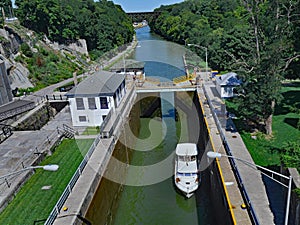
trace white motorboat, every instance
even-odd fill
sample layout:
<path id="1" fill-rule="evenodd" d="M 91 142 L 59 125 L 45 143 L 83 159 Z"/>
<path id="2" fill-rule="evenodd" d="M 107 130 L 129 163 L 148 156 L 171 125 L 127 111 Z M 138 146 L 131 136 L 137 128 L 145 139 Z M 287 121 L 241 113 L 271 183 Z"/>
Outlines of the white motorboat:
<path id="1" fill-rule="evenodd" d="M 178 143 L 176 149 L 175 164 L 175 168 L 174 181 L 177 188 L 184 193 L 187 198 L 190 198 L 194 193 L 197 189 L 199 185 L 198 166 L 198 162 L 197 157 L 198 153 L 197 149 L 197 145 L 193 143 Z"/>

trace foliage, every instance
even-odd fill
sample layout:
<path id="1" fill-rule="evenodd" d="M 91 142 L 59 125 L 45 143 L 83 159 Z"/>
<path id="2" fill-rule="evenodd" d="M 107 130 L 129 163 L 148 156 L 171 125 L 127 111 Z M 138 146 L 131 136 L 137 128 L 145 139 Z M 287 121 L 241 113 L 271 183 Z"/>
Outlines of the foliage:
<path id="1" fill-rule="evenodd" d="M 79 0 L 29 0 L 31 1 L 16 0 L 15 3 L 18 8 L 16 12 L 21 24 L 30 29 L 40 33 L 46 34 L 49 39 L 61 43 L 67 43 L 81 38 L 87 41 L 88 50 L 103 53 L 117 46 L 130 42 L 133 38 L 134 30 L 130 20 L 125 13 L 120 7 L 115 5 L 110 1 L 101 1 L 95 2 L 92 0 L 83 1 Z"/>
<path id="2" fill-rule="evenodd" d="M 273 135 L 271 138 L 260 132 L 255 131 L 254 127 L 250 125 L 240 118 L 240 112 L 237 106 L 232 99 L 226 100 L 226 107 L 229 112 L 234 113 L 237 118 L 234 122 L 238 128 L 245 144 L 256 164 L 264 166 L 276 165 L 280 165 L 283 159 L 285 158 L 289 158 L 291 154 L 299 154 L 292 151 L 292 147 L 288 147 L 290 151 L 286 151 L 288 143 L 300 143 L 300 131 L 297 127 L 297 124 L 300 119 L 300 115 L 298 112 L 289 110 L 292 107 L 300 107 L 300 82 L 290 82 L 284 84 L 280 91 L 283 97 L 283 98 L 280 104 L 276 105 L 273 120 Z M 289 165 L 287 161 L 283 161 Z"/>
<path id="3" fill-rule="evenodd" d="M 20 47 L 20 51 L 27 57 L 31 57 L 33 56 L 33 52 L 31 50 L 29 45 L 25 42 L 21 44 Z"/>
<path id="4" fill-rule="evenodd" d="M 76 69 L 77 65 L 69 60 L 61 56 L 59 52 L 54 51 L 41 46 L 40 47 L 36 46 L 38 50 L 37 52 L 32 52 L 27 44 L 23 43 L 21 46 L 22 51 L 24 55 L 18 56 L 17 61 L 21 62 L 26 65 L 30 72 L 29 77 L 31 81 L 35 86 L 35 89 L 21 90 L 25 92 L 31 91 L 35 91 L 51 84 L 57 83 L 68 78 L 71 78 L 73 73 Z"/>
<path id="5" fill-rule="evenodd" d="M 299 171 L 300 169 L 300 141 L 296 142 L 297 141 L 289 141 L 284 145 L 281 154 L 282 152 L 282 160 L 284 163 L 286 167 L 298 168 Z"/>
<path id="6" fill-rule="evenodd" d="M 260 130 L 272 135 L 272 117 L 275 105 L 280 103 L 282 98 L 280 94 L 281 81 L 286 77 L 300 78 L 299 58 L 300 60 L 299 42 L 300 2 L 296 0 L 289 1 L 285 0 L 274 1 L 218 0 L 188 0 L 178 4 L 167 6 L 163 6 L 155 10 L 163 12 L 158 18 L 150 23 L 151 29 L 167 39 L 181 43 L 190 43 L 208 47 L 208 59 L 210 67 L 222 71 L 235 71 L 243 81 L 243 85 L 237 90 L 240 97 L 236 103 L 242 116 L 256 125 Z M 205 57 L 205 52 L 200 48 L 193 48 L 201 58 Z"/>
<path id="7" fill-rule="evenodd" d="M 1 10 L 3 7 L 3 9 L 5 14 L 5 17 L 9 17 L 12 7 L 12 3 L 11 0 L 1 0 L 0 5 Z M 0 12 L 2 16 L 3 17 L 4 17 L 4 15 L 2 15 L 2 10 Z"/>
<path id="8" fill-rule="evenodd" d="M 26 183 L 17 194 L 13 200 L 4 210 L 0 215 L 0 224 L 34 224 L 34 221 L 47 218 L 71 178 L 82 160 L 84 155 L 91 145 L 93 141 L 92 139 L 80 140 L 69 139 L 63 141 L 58 147 L 54 153 L 43 161 L 42 165 L 55 164 L 59 165 L 59 170 L 55 172 L 36 170 L 36 172 Z M 50 186 L 50 190 L 42 190 L 43 186 Z"/>

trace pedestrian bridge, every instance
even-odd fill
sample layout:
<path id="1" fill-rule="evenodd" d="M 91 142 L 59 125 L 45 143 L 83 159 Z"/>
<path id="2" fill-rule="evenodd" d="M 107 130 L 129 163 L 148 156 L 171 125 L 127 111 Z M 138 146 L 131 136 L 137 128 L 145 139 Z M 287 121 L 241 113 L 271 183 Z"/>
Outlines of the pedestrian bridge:
<path id="1" fill-rule="evenodd" d="M 162 92 L 168 92 L 189 91 L 195 91 L 197 90 L 197 86 L 195 85 L 181 85 L 179 86 L 147 86 L 137 87 L 136 89 L 136 93 L 145 93 Z"/>

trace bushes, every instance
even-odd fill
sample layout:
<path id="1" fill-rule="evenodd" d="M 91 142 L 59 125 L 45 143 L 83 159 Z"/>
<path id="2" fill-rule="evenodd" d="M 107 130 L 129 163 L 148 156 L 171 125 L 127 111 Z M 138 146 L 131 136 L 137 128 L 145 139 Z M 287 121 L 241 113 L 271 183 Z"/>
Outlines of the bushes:
<path id="1" fill-rule="evenodd" d="M 49 85 L 57 83 L 67 78 L 71 78 L 73 73 L 76 69 L 76 64 L 68 60 L 62 56 L 57 52 L 41 47 L 36 47 L 39 52 L 32 52 L 28 44 L 24 43 L 21 46 L 21 50 L 23 55 L 17 57 L 16 60 L 25 64 L 30 72 L 29 77 L 31 81 L 35 86 L 35 90 L 40 89 Z"/>
<path id="2" fill-rule="evenodd" d="M 27 57 L 33 57 L 33 52 L 31 50 L 30 46 L 25 42 L 21 44 L 20 47 L 20 51 Z"/>

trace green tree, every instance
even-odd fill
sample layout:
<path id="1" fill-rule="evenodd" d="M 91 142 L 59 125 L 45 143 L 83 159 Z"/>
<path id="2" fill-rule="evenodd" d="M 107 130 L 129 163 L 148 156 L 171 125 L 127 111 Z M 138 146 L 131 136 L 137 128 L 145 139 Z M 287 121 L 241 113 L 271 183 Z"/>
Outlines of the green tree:
<path id="1" fill-rule="evenodd" d="M 281 156 L 284 163 L 286 167 L 298 168 L 296 169 L 300 170 L 300 143 L 298 142 L 289 142 L 287 143 L 286 143 L 282 151 L 282 155 Z"/>
<path id="2" fill-rule="evenodd" d="M 280 92 L 281 82 L 284 77 L 285 72 L 291 58 L 289 56 L 291 53 L 292 42 L 290 38 L 293 31 L 293 27 L 286 14 L 279 12 L 282 10 L 278 0 L 276 3 L 256 0 L 251 2 L 246 1 L 242 1 L 247 12 L 247 18 L 250 29 L 248 33 L 251 34 L 253 50 L 248 53 L 248 57 L 243 57 L 244 69 L 240 73 L 244 81 L 243 88 L 239 90 L 241 95 L 240 102 L 240 109 L 242 114 L 247 118 L 259 124 L 263 123 L 265 132 L 270 135 L 272 134 L 272 117 L 274 110 L 275 104 L 279 102 L 281 98 Z M 232 58 L 236 58 L 237 54 L 233 54 Z"/>
<path id="3" fill-rule="evenodd" d="M 257 126 L 268 134 L 272 134 L 272 117 L 275 105 L 281 100 L 280 92 L 281 82 L 285 77 L 300 78 L 299 48 L 300 26 L 300 2 L 296 0 L 276 0 L 272 1 L 252 0 L 187 0 L 182 3 L 156 9 L 162 12 L 159 18 L 149 23 L 153 30 L 167 39 L 181 43 L 183 42 L 180 38 L 190 43 L 197 44 L 208 48 L 209 60 L 210 67 L 222 71 L 235 71 L 243 79 L 244 83 L 238 91 L 240 97 L 238 101 L 240 112 L 248 121 L 254 122 Z M 204 51 L 195 48 L 196 53 L 204 59 Z M 189 21 L 185 19 L 188 14 Z M 178 32 L 185 34 L 180 36 Z"/>
<path id="4" fill-rule="evenodd" d="M 79 0 L 16 0 L 15 4 L 18 6 L 17 15 L 22 25 L 39 33 L 46 34 L 49 39 L 61 43 L 66 43 L 80 39 L 78 38 L 86 39 L 88 50 L 93 51 L 106 52 L 115 47 L 129 42 L 133 39 L 134 30 L 130 20 L 124 11 L 120 7 L 115 5 L 110 1 L 103 1 L 95 2 L 92 0 L 83 1 Z"/>
<path id="5" fill-rule="evenodd" d="M 12 4 L 11 0 L 1 0 L 0 5 L 0 12 L 2 16 L 0 22 L 3 23 L 4 23 L 4 21 L 6 17 L 10 17 L 12 10 L 11 12 L 12 8 Z"/>

